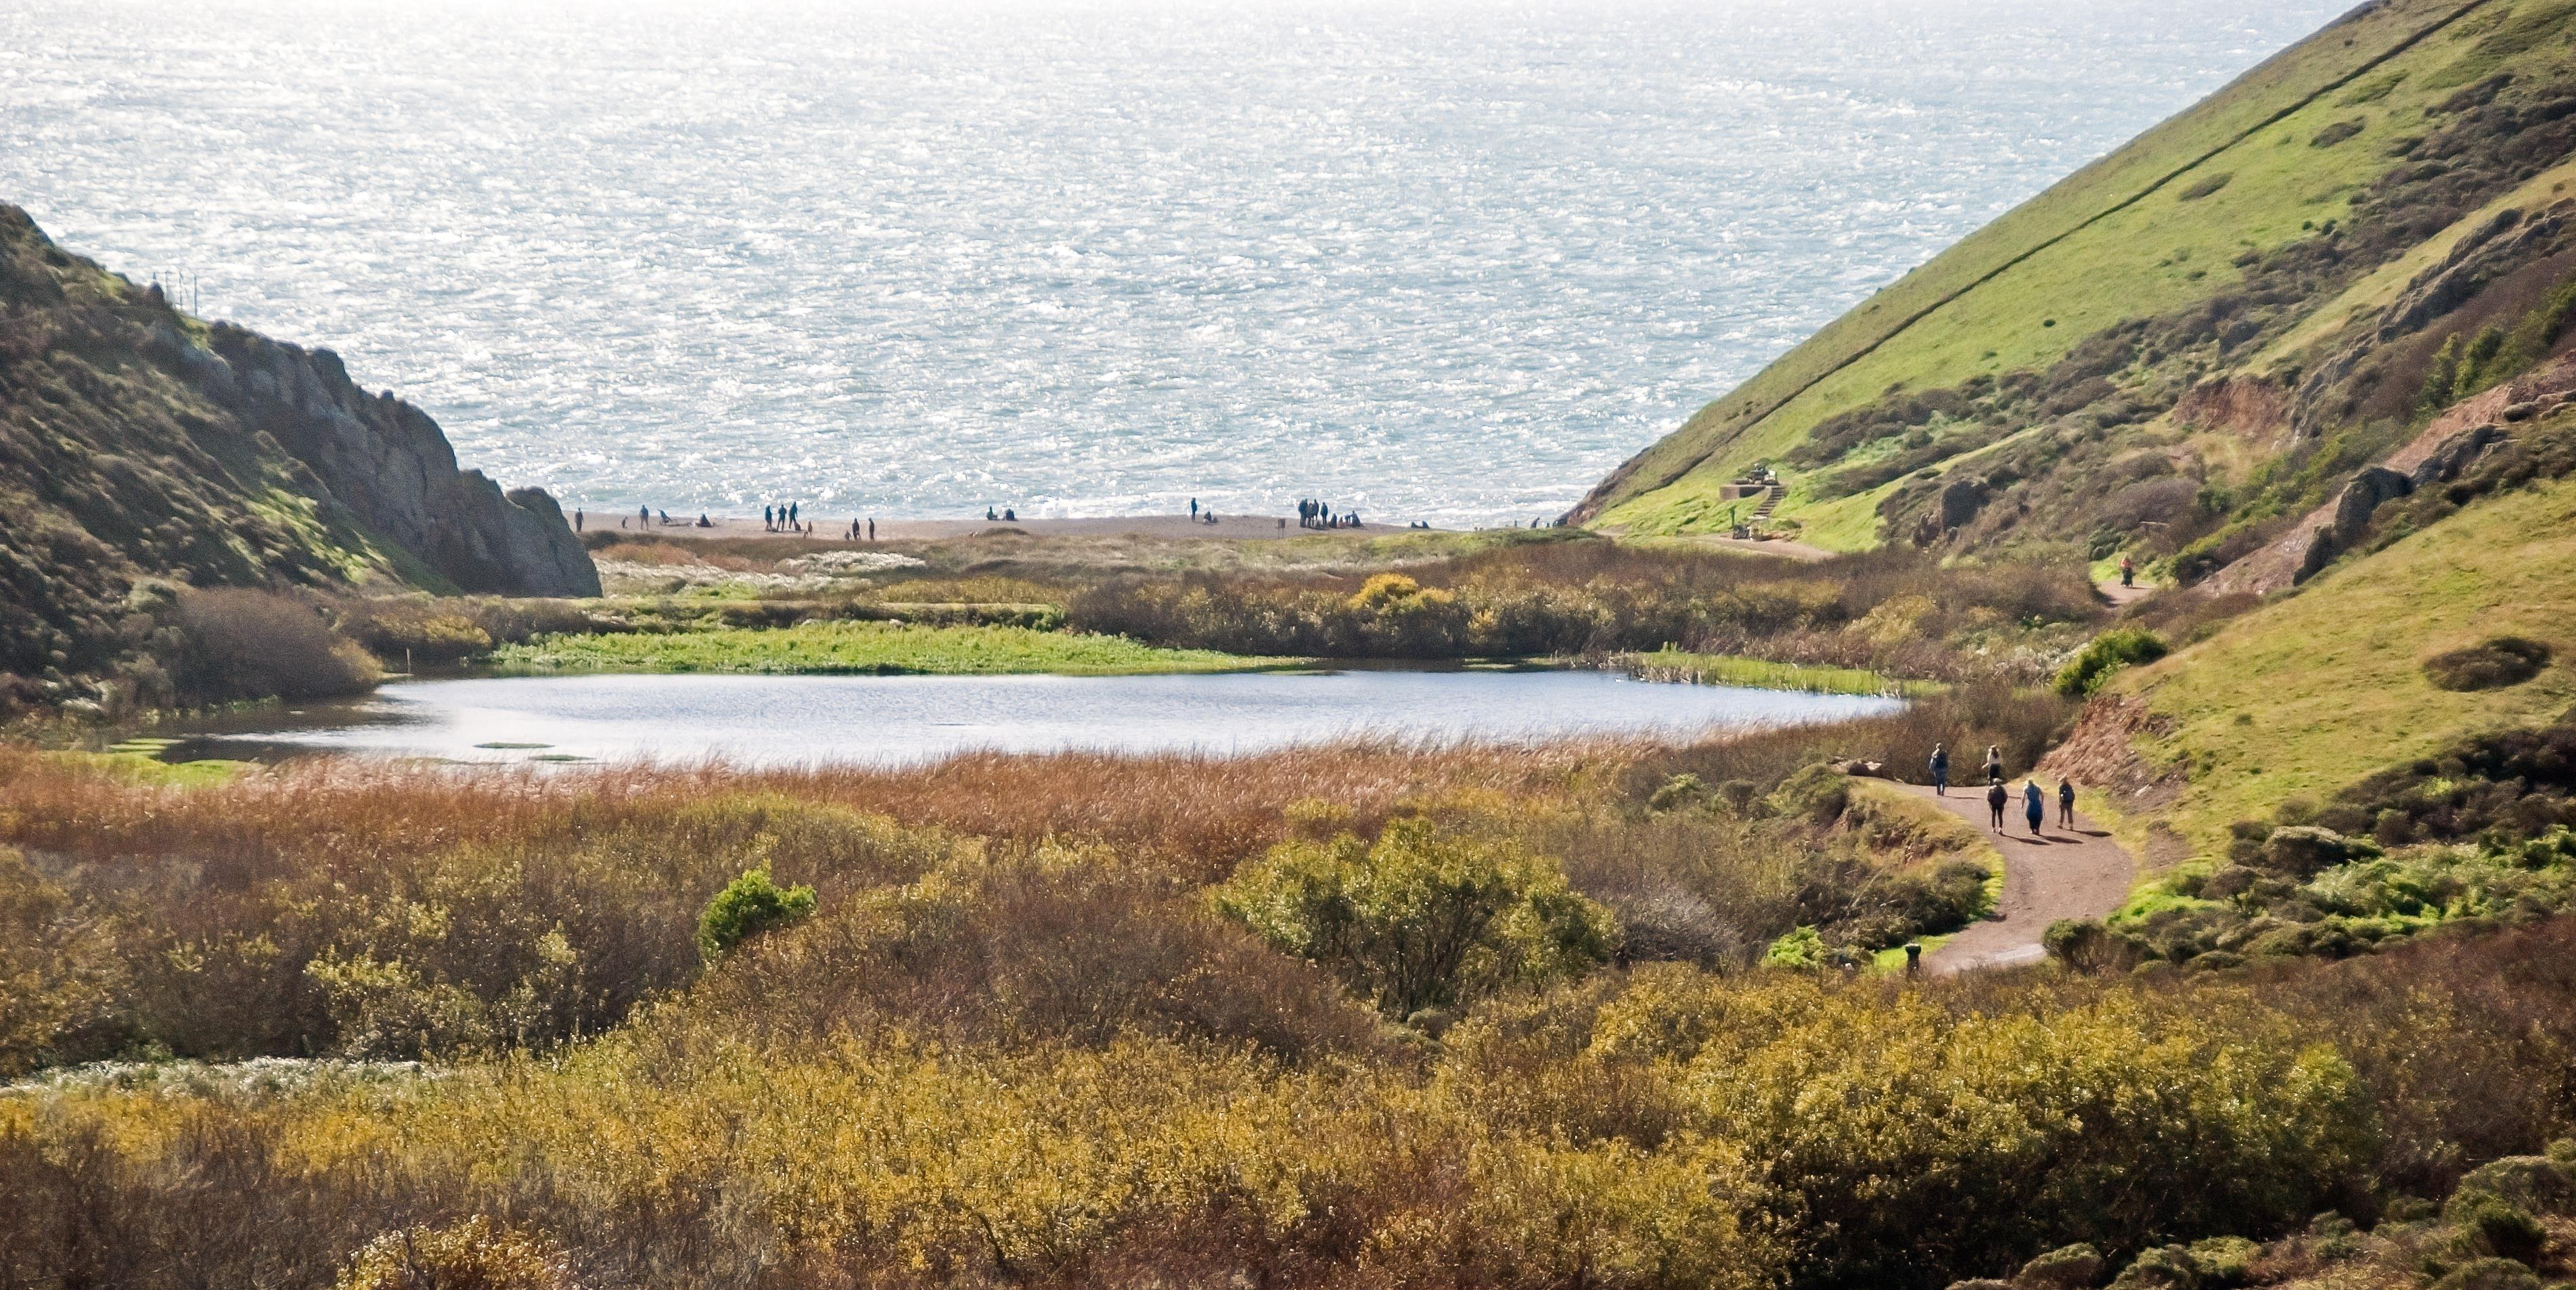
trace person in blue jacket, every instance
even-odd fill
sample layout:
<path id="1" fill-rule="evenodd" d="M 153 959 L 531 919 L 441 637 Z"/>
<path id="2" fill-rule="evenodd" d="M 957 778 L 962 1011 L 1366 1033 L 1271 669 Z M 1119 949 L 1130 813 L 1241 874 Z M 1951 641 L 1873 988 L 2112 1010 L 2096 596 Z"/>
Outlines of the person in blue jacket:
<path id="1" fill-rule="evenodd" d="M 1936 795 L 1945 796 L 1949 771 L 1949 760 L 1945 744 L 1937 744 L 1931 755 L 1929 767 L 1936 790 Z"/>
<path id="2" fill-rule="evenodd" d="M 2034 777 L 2027 781 L 2024 791 L 2026 817 L 2031 834 L 2035 838 L 2040 837 L 2045 817 L 2045 793 Z"/>

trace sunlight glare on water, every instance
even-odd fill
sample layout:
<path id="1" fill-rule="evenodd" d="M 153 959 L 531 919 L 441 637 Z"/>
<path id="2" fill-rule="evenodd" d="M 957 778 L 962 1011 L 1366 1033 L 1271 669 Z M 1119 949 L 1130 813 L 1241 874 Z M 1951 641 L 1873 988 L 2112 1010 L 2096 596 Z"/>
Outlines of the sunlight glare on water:
<path id="1" fill-rule="evenodd" d="M 363 384 L 398 390 L 441 419 L 466 463 L 590 507 L 750 512 L 770 498 L 906 517 L 1177 512 L 1191 496 L 1226 512 L 1279 513 L 1299 495 L 1396 521 L 1517 522 L 1562 511 L 1598 476 L 1855 301 L 2036 190 L 2323 22 L 2347 0 L 1737 0 L 995 2 L 383 0 L 0 0 L 0 190 L 69 246 L 130 275 L 192 270 L 209 314 L 341 353 Z"/>

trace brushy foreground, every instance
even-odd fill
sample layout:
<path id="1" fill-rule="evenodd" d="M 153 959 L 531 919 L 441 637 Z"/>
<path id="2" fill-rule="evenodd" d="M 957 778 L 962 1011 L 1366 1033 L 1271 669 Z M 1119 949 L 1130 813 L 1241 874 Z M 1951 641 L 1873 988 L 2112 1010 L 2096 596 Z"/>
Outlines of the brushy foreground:
<path id="1" fill-rule="evenodd" d="M 2047 972 L 1947 983 L 1761 966 L 1767 944 L 1790 934 L 1867 954 L 1970 918 L 1986 887 L 1978 842 L 1816 763 L 1834 755 L 1918 765 L 1936 738 L 2029 764 L 2072 711 L 2053 693 L 1962 685 L 1889 716 L 1682 748 L 1341 746 L 1243 759 L 971 756 L 926 769 L 771 772 L 636 769 L 541 776 L 321 766 L 159 789 L 75 758 L 0 750 L 0 1075 L 0 1264 L 0 1284 L 38 1286 L 749 1286 L 1250 1283 L 1278 1286 L 1935 1287 L 2083 1241 L 2116 1266 L 2181 1243 L 2293 1233 L 2329 1209 L 2364 1227 L 2576 1126 L 2564 1072 L 2576 1035 L 2576 922 L 2472 918 L 2369 957 L 2138 977 Z"/>

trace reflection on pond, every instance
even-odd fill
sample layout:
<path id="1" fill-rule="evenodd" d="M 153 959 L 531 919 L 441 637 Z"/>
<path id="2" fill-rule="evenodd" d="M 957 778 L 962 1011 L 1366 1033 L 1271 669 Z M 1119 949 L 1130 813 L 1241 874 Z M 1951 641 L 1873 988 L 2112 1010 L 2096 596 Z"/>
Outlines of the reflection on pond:
<path id="1" fill-rule="evenodd" d="M 1592 671 L 1354 671 L 1123 677 L 1004 676 L 789 677 L 688 675 L 597 675 L 416 681 L 389 685 L 366 701 L 260 714 L 207 728 L 169 750 L 168 758 L 279 757 L 328 752 L 475 762 L 724 761 L 746 766 L 830 763 L 910 764 L 971 750 L 1241 753 L 1369 736 L 1428 741 L 1521 742 L 1583 736 L 1693 737 L 1717 729 L 1827 721 L 1891 710 L 1895 699 L 1639 682 Z"/>

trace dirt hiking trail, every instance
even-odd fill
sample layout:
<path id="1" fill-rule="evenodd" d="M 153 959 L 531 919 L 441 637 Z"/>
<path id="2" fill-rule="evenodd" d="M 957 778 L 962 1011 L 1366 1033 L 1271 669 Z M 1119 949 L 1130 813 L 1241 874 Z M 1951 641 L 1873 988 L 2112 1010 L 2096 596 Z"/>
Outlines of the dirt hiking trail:
<path id="1" fill-rule="evenodd" d="M 2057 826 L 2053 785 L 2043 784 L 2050 796 L 2044 828 L 2036 839 L 2028 832 L 2017 780 L 2006 785 L 2015 792 L 2006 810 L 2006 833 L 1992 834 L 1984 788 L 1953 785 L 1947 796 L 1937 796 L 1929 786 L 1900 784 L 1895 787 L 1948 810 L 1988 835 L 2007 861 L 2004 889 L 1994 917 L 1971 926 L 1925 956 L 1924 971 L 1939 977 L 1973 969 L 2035 964 L 2046 958 L 2042 939 L 2048 927 L 2059 919 L 2101 917 L 2118 908 L 2129 896 L 2137 869 L 2131 856 L 2079 810 L 2072 830 Z"/>

